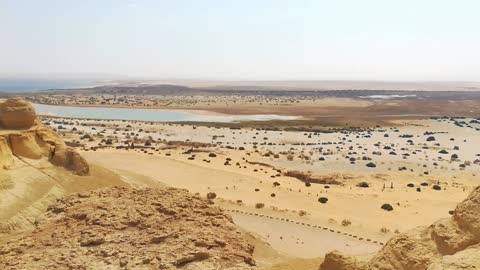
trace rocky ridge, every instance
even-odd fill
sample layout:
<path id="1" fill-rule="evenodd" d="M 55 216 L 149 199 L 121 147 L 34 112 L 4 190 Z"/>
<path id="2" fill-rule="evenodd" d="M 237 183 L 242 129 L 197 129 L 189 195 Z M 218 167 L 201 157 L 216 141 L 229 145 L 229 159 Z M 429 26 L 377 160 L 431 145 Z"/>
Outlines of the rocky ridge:
<path id="1" fill-rule="evenodd" d="M 365 269 L 378 270 L 427 270 L 480 269 L 480 186 L 477 186 L 464 202 L 458 204 L 451 218 L 439 220 L 428 227 L 421 227 L 394 237 L 377 253 L 371 256 L 359 257 L 350 256 L 334 251 L 326 255 L 320 270 L 361 270 Z"/>
<path id="2" fill-rule="evenodd" d="M 190 269 L 250 269 L 255 264 L 252 257 L 253 246 L 245 241 L 243 235 L 236 227 L 231 218 L 218 208 L 210 206 L 209 201 L 190 194 L 185 190 L 171 188 L 161 189 L 134 189 L 113 187 L 90 192 L 73 194 L 59 200 L 51 206 L 38 222 L 36 228 L 29 236 L 5 244 L 0 250 L 0 269 Z"/>

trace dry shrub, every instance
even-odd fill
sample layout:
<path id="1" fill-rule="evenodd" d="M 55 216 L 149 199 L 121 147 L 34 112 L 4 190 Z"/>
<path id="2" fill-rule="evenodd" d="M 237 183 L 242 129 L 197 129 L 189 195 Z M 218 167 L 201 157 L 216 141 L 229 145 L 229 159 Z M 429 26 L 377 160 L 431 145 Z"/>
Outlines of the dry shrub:
<path id="1" fill-rule="evenodd" d="M 390 229 L 386 228 L 387 227 L 382 227 L 380 230 L 380 232 L 385 234 L 390 232 Z"/>
<path id="2" fill-rule="evenodd" d="M 263 203 L 256 203 L 255 206 L 255 208 L 260 209 L 264 208 L 265 204 Z"/>
<path id="3" fill-rule="evenodd" d="M 331 176 L 315 177 L 308 173 L 297 171 L 288 171 L 283 175 L 296 178 L 301 181 L 305 183 L 326 184 L 339 185 L 343 184 L 342 183 Z"/>
<path id="4" fill-rule="evenodd" d="M 217 197 L 216 193 L 212 192 L 208 192 L 210 193 L 207 193 L 207 199 L 213 200 L 214 199 Z"/>
<path id="5" fill-rule="evenodd" d="M 344 225 L 345 227 L 351 225 L 351 221 L 347 219 L 344 219 L 344 221 L 343 219 L 341 223 L 343 227 Z"/>

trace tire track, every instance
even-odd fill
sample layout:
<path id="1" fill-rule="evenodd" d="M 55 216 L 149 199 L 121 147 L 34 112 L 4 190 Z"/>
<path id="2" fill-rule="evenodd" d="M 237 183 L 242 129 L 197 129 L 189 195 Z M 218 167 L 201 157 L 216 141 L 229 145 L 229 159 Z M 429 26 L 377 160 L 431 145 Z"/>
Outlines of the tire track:
<path id="1" fill-rule="evenodd" d="M 358 236 L 350 233 L 332 229 L 332 228 L 322 226 L 304 222 L 292 220 L 292 219 L 278 217 L 255 213 L 232 209 L 227 209 L 223 208 L 223 210 L 227 211 L 227 212 L 244 214 L 245 215 L 256 216 L 264 218 L 273 219 L 281 221 L 288 223 L 292 223 L 297 225 L 311 227 L 311 228 L 315 228 L 333 233 L 340 234 L 346 236 L 348 236 L 360 241 L 364 241 L 373 243 L 382 246 L 386 245 L 383 242 L 365 237 Z"/>

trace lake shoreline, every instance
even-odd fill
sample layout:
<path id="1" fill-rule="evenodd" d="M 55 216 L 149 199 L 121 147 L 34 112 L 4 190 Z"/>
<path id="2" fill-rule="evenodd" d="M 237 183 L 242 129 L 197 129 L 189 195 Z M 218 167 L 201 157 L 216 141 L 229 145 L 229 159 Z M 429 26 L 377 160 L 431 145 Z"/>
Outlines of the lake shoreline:
<path id="1" fill-rule="evenodd" d="M 126 120 L 152 122 L 207 122 L 232 123 L 246 121 L 292 120 L 298 120 L 303 118 L 299 116 L 286 116 L 271 114 L 260 114 L 242 115 L 230 114 L 210 113 L 209 111 L 199 110 L 156 109 L 124 108 L 100 107 L 87 107 L 65 106 L 56 105 L 56 106 L 34 103 L 32 103 L 39 115 L 48 117 L 92 119 L 99 120 Z M 104 117 L 97 117 L 97 115 L 104 115 Z"/>

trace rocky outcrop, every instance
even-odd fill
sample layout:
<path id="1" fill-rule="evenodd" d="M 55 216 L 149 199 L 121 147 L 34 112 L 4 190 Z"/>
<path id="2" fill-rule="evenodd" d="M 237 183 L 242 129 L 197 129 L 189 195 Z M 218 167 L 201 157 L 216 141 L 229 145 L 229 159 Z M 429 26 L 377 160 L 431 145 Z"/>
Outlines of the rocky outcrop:
<path id="1" fill-rule="evenodd" d="M 73 148 L 66 146 L 62 138 L 51 129 L 44 126 L 37 121 L 35 112 L 30 104 L 18 98 L 14 99 L 10 99 L 0 104 L 0 124 L 2 128 L 0 131 L 0 169 L 8 169 L 15 165 L 15 160 L 21 163 L 28 162 L 28 159 L 33 160 L 46 159 L 53 165 L 62 167 L 78 175 L 89 175 L 89 167 L 87 163 Z"/>
<path id="2" fill-rule="evenodd" d="M 0 154 L 2 158 L 0 164 L 3 169 L 11 169 L 17 163 L 22 164 L 31 160 L 37 160 L 44 159 L 54 165 L 62 167 L 78 175 L 89 175 L 89 164 L 72 148 L 67 146 L 59 136 L 52 130 L 40 125 L 25 131 L 0 134 Z"/>
<path id="3" fill-rule="evenodd" d="M 27 102 L 20 98 L 13 98 L 7 100 L 3 103 L 0 104 L 0 126 L 6 129 L 28 129 L 36 124 L 36 114 L 32 106 Z"/>
<path id="4" fill-rule="evenodd" d="M 104 184 L 92 184 L 93 178 L 90 171 L 90 167 L 85 160 L 74 149 L 67 146 L 59 135 L 53 130 L 43 125 L 35 119 L 35 113 L 30 105 L 21 99 L 10 99 L 0 104 L 0 238 L 4 235 L 31 229 L 35 218 L 44 211 L 49 204 L 66 193 L 86 189 L 90 186 L 96 186 Z M 114 176 L 108 176 L 112 183 L 123 184 Z"/>
<path id="5" fill-rule="evenodd" d="M 29 236 L 7 243 L 0 247 L 0 269 L 179 269 L 250 269 L 254 264 L 252 257 L 253 247 L 244 239 L 244 235 L 234 225 L 231 218 L 218 208 L 210 206 L 208 201 L 197 196 L 192 196 L 185 190 L 171 188 L 161 189 L 132 189 L 115 187 L 86 193 L 71 194 L 49 207 L 46 214 L 39 219 L 37 227 Z"/>
<path id="6" fill-rule="evenodd" d="M 52 151 L 50 156 L 52 164 L 63 167 L 79 175 L 88 175 L 89 171 L 89 167 L 88 164 L 84 158 L 72 148 L 66 146 L 62 144 L 58 144 L 60 145 L 56 145 Z"/>
<path id="7" fill-rule="evenodd" d="M 362 263 L 357 260 L 357 258 L 343 254 L 338 251 L 334 251 L 327 254 L 326 254 L 324 262 L 322 265 L 323 270 L 324 269 L 359 269 L 362 265 Z"/>
<path id="8" fill-rule="evenodd" d="M 428 227 L 422 227 L 394 237 L 376 254 L 370 260 L 364 260 L 360 257 L 354 257 L 341 254 L 336 251 L 327 254 L 324 261 L 320 267 L 321 270 L 361 270 L 365 269 L 394 270 L 411 270 L 470 269 L 480 269 L 480 186 L 475 188 L 466 200 L 457 205 L 452 218 L 440 220 Z"/>
<path id="9" fill-rule="evenodd" d="M 476 245 L 457 253 L 453 255 L 448 255 L 441 258 L 441 259 L 434 262 L 429 266 L 427 270 L 460 270 L 458 269 L 467 270 L 476 270 L 480 268 L 480 245 Z"/>

